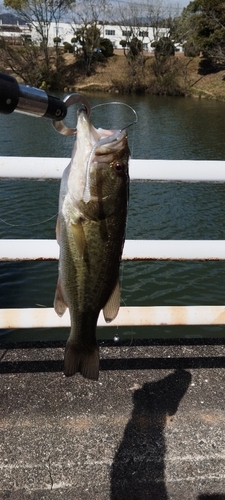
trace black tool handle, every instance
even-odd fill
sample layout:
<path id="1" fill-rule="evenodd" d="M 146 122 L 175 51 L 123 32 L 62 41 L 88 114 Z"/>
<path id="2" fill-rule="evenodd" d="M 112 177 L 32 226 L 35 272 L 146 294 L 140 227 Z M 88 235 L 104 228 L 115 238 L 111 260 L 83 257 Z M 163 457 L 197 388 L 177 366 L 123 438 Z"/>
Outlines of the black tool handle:
<path id="1" fill-rule="evenodd" d="M 49 95 L 43 90 L 28 86 L 19 84 L 14 77 L 1 73 L 0 74 L 0 113 L 9 114 L 15 111 L 39 117 L 43 117 L 59 121 L 64 119 L 67 113 L 67 108 L 65 103 L 56 97 Z"/>

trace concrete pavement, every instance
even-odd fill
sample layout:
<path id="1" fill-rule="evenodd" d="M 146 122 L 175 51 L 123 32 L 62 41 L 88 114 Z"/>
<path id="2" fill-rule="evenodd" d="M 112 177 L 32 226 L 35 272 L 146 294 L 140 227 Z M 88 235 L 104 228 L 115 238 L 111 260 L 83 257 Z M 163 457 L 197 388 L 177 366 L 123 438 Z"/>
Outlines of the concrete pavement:
<path id="1" fill-rule="evenodd" d="M 101 360 L 99 382 L 85 381 L 80 375 L 67 379 L 62 373 L 64 344 L 53 344 L 1 346 L 0 381 L 0 500 L 212 500 L 225 500 L 225 342 L 221 340 L 211 346 L 209 342 L 196 345 L 187 342 L 180 345 L 175 342 L 156 343 L 149 341 L 142 345 L 119 345 L 111 346 L 101 343 L 100 352 Z"/>

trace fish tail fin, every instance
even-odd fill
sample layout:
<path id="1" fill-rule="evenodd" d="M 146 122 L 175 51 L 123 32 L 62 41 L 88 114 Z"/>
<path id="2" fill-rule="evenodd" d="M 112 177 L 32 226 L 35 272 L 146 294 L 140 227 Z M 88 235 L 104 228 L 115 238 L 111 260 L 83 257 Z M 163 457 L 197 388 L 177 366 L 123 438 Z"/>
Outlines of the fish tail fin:
<path id="1" fill-rule="evenodd" d="M 74 343 L 72 340 L 68 339 L 66 346 L 65 352 L 64 363 L 64 374 L 69 377 L 73 375 L 79 371 L 84 378 L 95 380 L 98 380 L 99 372 L 99 352 L 98 345 L 91 347 L 85 345 L 81 346 Z"/>

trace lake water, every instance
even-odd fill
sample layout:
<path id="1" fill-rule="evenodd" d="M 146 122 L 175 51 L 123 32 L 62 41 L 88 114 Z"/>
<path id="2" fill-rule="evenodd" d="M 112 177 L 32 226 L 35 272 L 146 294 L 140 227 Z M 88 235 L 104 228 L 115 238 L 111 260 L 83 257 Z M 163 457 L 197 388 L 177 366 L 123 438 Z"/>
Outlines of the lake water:
<path id="1" fill-rule="evenodd" d="M 132 158 L 225 160 L 225 127 L 224 123 L 225 103 L 212 101 L 166 97 L 115 96 L 103 94 L 93 94 L 88 96 L 92 106 L 105 104 L 92 110 L 95 125 L 109 128 L 127 126 L 135 119 L 132 111 L 128 107 L 107 104 L 116 99 L 134 108 L 140 118 L 135 126 L 128 128 Z M 134 239 L 225 239 L 225 184 L 199 184 L 131 182 L 129 212 L 126 238 Z M 221 305 L 225 304 L 224 262 L 158 262 L 138 263 L 130 262 L 121 265 L 122 303 L 126 305 Z M 0 182 L 0 229 L 2 238 L 55 238 L 55 225 L 58 201 L 59 181 L 5 181 Z M 53 129 L 50 121 L 14 113 L 8 116 L 0 115 L 0 154 L 8 156 L 35 156 L 70 157 L 74 138 L 61 136 Z M 0 263 L 0 307 L 21 307 L 52 306 L 57 275 L 57 262 L 23 262 L 17 263 Z M 224 327 L 161 327 L 108 329 L 98 328 L 98 338 L 113 338 L 117 333 L 122 340 L 128 338 L 219 337 L 224 336 Z M 68 329 L 23 330 L 1 331 L 1 341 L 49 339 L 65 339 L 68 335 Z M 68 115 L 68 125 L 74 126 L 74 110 Z"/>

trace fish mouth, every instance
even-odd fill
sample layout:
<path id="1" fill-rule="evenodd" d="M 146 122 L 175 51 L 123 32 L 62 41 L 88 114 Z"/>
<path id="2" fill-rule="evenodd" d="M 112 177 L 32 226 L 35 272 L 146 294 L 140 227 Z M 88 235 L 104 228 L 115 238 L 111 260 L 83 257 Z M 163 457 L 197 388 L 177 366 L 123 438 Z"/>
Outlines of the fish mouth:
<path id="1" fill-rule="evenodd" d="M 127 134 L 125 129 L 111 130 L 100 128 L 96 129 L 91 122 L 88 116 L 87 107 L 83 106 L 78 110 L 77 133 L 77 146 L 81 151 L 85 149 L 88 152 L 86 160 L 86 168 L 85 181 L 83 195 L 83 200 L 86 204 L 91 200 L 90 185 L 90 175 L 91 165 L 97 161 L 97 164 L 110 163 L 114 160 L 115 154 L 119 151 L 127 149 Z"/>
<path id="2" fill-rule="evenodd" d="M 88 111 L 86 107 L 82 106 L 78 111 L 77 134 L 77 138 L 82 135 L 82 137 L 89 141 L 90 147 L 95 149 L 95 153 L 98 155 L 110 154 L 110 152 L 114 152 L 118 149 L 120 149 L 125 142 L 127 138 L 127 134 L 125 129 L 121 129 L 115 130 L 111 129 L 95 128 L 91 122 L 88 115 Z"/>

